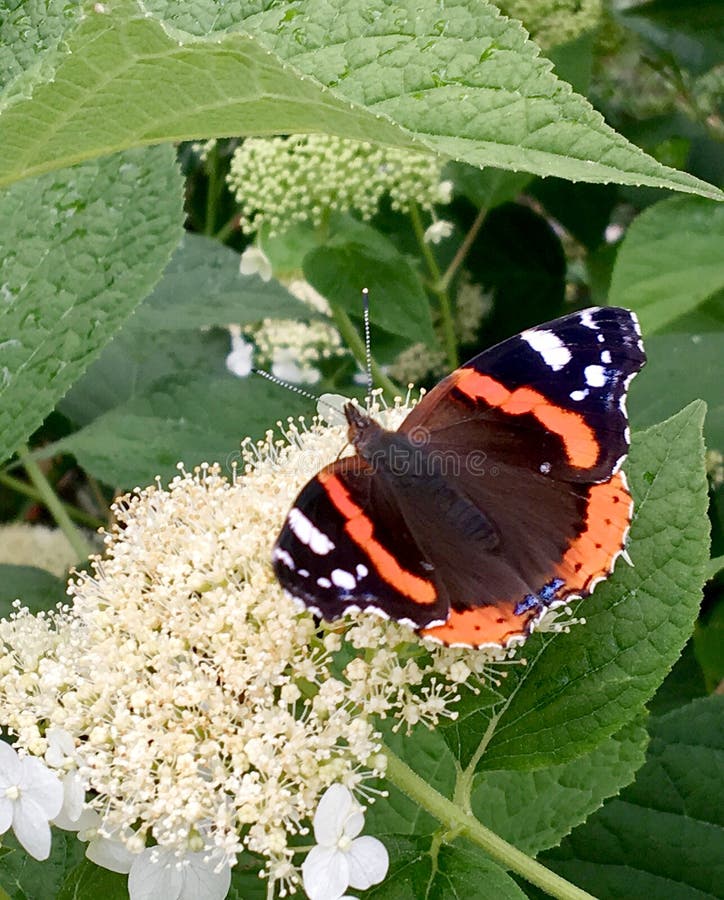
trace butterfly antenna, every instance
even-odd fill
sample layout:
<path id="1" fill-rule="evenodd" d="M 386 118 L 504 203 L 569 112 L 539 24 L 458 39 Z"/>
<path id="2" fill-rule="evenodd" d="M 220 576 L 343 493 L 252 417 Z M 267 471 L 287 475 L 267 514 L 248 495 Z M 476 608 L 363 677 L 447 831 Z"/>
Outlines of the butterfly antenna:
<path id="1" fill-rule="evenodd" d="M 295 393 L 313 401 L 317 404 L 317 409 L 319 410 L 320 405 L 326 407 L 334 413 L 339 413 L 337 407 L 325 400 L 323 396 L 318 396 L 311 393 L 266 371 L 266 370 L 253 367 L 251 370 L 253 374 L 258 375 L 277 385 L 285 388 Z"/>
<path id="2" fill-rule="evenodd" d="M 260 376 L 277 385 L 285 388 L 306 398 L 318 402 L 320 398 L 309 392 L 270 373 L 265 370 L 253 367 L 251 371 L 255 374 Z"/>
<path id="3" fill-rule="evenodd" d="M 367 288 L 363 288 L 362 292 L 363 298 L 363 313 L 365 346 L 366 366 L 367 380 L 367 405 L 369 406 L 371 399 L 373 386 L 370 329 L 369 306 L 369 292 Z"/>

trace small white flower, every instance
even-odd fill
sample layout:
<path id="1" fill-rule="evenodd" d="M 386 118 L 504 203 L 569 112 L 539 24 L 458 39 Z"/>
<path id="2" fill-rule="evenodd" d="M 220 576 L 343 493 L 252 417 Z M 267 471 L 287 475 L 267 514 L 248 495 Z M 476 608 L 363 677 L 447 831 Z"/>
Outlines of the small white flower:
<path id="1" fill-rule="evenodd" d="M 240 262 L 240 273 L 243 275 L 252 275 L 257 274 L 264 282 L 268 282 L 272 276 L 272 266 L 270 260 L 260 248 L 255 246 L 248 246 L 241 255 Z"/>
<path id="2" fill-rule="evenodd" d="M 389 863 L 387 850 L 379 840 L 370 836 L 357 837 L 364 826 L 363 811 L 349 790 L 343 784 L 333 784 L 326 790 L 319 803 L 313 823 L 315 837 L 318 843 L 309 853 L 302 866 L 304 888 L 310 900 L 340 900 L 349 886 L 362 890 L 380 882 L 386 875 Z"/>
<path id="3" fill-rule="evenodd" d="M 39 860 L 45 860 L 50 854 L 51 836 L 49 821 L 59 813 L 63 802 L 63 787 L 54 773 L 49 770 L 41 760 L 33 757 L 20 758 L 15 750 L 5 742 L 0 741 L 0 835 L 5 833 L 11 826 L 19 842 L 30 855 Z"/>
<path id="4" fill-rule="evenodd" d="M 320 371 L 311 366 L 300 366 L 297 360 L 294 348 L 288 347 L 275 347 L 273 351 L 271 372 L 274 376 L 282 380 L 297 384 L 315 384 L 321 377 Z"/>
<path id="5" fill-rule="evenodd" d="M 117 829 L 104 829 L 102 819 L 96 811 L 86 807 L 71 829 L 77 831 L 79 840 L 88 843 L 85 854 L 87 858 L 98 866 L 120 874 L 129 874 L 134 860 L 138 854 L 133 853 L 120 838 Z"/>
<path id="6" fill-rule="evenodd" d="M 231 870 L 226 862 L 220 868 L 206 851 L 188 852 L 180 858 L 173 849 L 162 849 L 157 846 L 145 849 L 134 859 L 128 879 L 129 900 L 223 900 L 227 895 L 231 878 Z"/>
<path id="7" fill-rule="evenodd" d="M 438 244 L 443 240 L 447 238 L 452 234 L 454 226 L 451 222 L 444 220 L 437 220 L 430 225 L 426 230 L 424 234 L 424 242 L 429 243 Z"/>
<path id="8" fill-rule="evenodd" d="M 229 330 L 231 334 L 231 351 L 226 358 L 226 367 L 230 372 L 238 377 L 246 377 L 250 374 L 253 364 L 253 357 L 254 347 L 242 337 L 238 326 L 231 326 Z"/>
<path id="9" fill-rule="evenodd" d="M 63 804 L 59 814 L 54 818 L 52 823 L 61 829 L 74 831 L 79 829 L 75 823 L 79 820 L 85 803 L 85 785 L 78 771 L 75 756 L 75 746 L 72 736 L 64 729 L 54 726 L 46 732 L 48 748 L 45 754 L 45 761 L 56 773 L 61 780 L 63 788 Z"/>

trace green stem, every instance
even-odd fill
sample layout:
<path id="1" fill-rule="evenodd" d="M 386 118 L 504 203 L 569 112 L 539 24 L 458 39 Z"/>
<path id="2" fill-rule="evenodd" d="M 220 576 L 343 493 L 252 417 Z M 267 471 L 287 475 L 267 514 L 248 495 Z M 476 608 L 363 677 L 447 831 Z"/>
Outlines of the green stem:
<path id="1" fill-rule="evenodd" d="M 457 349 L 457 342 L 452 307 L 446 285 L 442 285 L 441 273 L 436 260 L 429 245 L 424 239 L 424 231 L 418 207 L 413 203 L 410 208 L 410 216 L 417 240 L 425 259 L 432 278 L 431 289 L 438 299 L 443 331 L 446 353 L 449 367 L 454 370 L 460 364 Z"/>
<path id="2" fill-rule="evenodd" d="M 239 229 L 239 213 L 234 213 L 230 219 L 218 230 L 213 237 L 221 243 L 225 243 L 228 238 L 236 231 Z"/>
<path id="3" fill-rule="evenodd" d="M 74 526 L 68 513 L 37 463 L 26 448 L 22 447 L 18 451 L 18 455 L 25 469 L 30 480 L 36 489 L 42 501 L 78 555 L 79 561 L 88 558 L 93 551 L 91 547 L 78 529 Z"/>
<path id="4" fill-rule="evenodd" d="M 5 473 L 0 473 L 0 485 L 3 485 L 12 490 L 29 498 L 34 501 L 43 503 L 44 499 L 41 494 L 37 490 L 27 483 Z M 96 529 L 104 526 L 104 521 L 82 510 L 61 501 L 70 518 L 78 522 L 91 528 Z"/>
<path id="5" fill-rule="evenodd" d="M 220 195 L 219 163 L 217 146 L 215 144 L 207 156 L 206 164 L 207 176 L 207 186 L 206 209 L 204 228 L 204 234 L 208 236 L 212 236 L 215 230 L 216 214 L 216 209 L 219 193 Z"/>
<path id="6" fill-rule="evenodd" d="M 366 367 L 366 351 L 364 343 L 346 312 L 335 305 L 332 310 L 334 321 L 342 337 L 351 350 L 353 354 L 362 367 Z M 382 387 L 392 396 L 404 396 L 404 392 L 384 373 L 376 362 L 372 359 L 371 368 L 374 381 Z"/>
<path id="7" fill-rule="evenodd" d="M 482 207 L 479 211 L 472 225 L 451 262 L 445 272 L 439 280 L 438 284 L 438 288 L 442 290 L 446 290 L 457 271 L 467 256 L 471 248 L 474 241 L 478 234 L 487 214 L 487 208 Z"/>
<path id="8" fill-rule="evenodd" d="M 448 829 L 458 833 L 479 846 L 493 859 L 505 868 L 514 872 L 559 900 L 595 900 L 592 896 L 554 873 L 485 827 L 472 815 L 461 810 L 458 806 L 436 791 L 421 778 L 386 746 L 383 751 L 388 760 L 386 774 L 389 780 L 417 803 L 429 812 Z"/>

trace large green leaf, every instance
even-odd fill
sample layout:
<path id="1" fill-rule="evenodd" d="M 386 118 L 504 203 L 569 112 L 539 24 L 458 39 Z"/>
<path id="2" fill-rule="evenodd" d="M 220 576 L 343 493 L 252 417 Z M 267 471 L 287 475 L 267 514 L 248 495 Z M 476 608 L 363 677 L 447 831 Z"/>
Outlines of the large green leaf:
<path id="1" fill-rule="evenodd" d="M 239 273 L 240 254 L 213 239 L 186 232 L 178 248 L 151 296 L 139 307 L 129 325 L 138 331 L 143 329 L 164 331 L 201 328 L 207 326 L 235 323 L 244 325 L 258 322 L 266 318 L 311 318 L 311 309 L 293 296 L 275 279 L 265 282 L 258 275 L 246 276 Z"/>
<path id="2" fill-rule="evenodd" d="M 511 877 L 477 848 L 466 843 L 444 844 L 430 852 L 430 840 L 425 838 L 412 839 L 384 838 L 391 857 L 390 870 L 382 884 L 367 891 L 364 896 L 370 900 L 419 900 L 424 897 L 433 900 L 457 900 L 474 897 L 478 900 L 525 900 L 525 894 Z"/>
<path id="3" fill-rule="evenodd" d="M 5 249 L 0 265 L 0 328 L 4 337 L 0 349 L 0 459 L 6 458 L 42 421 L 158 279 L 181 233 L 181 181 L 169 146 L 142 150 L 135 150 L 13 185 L 0 196 L 0 243 Z"/>
<path id="4" fill-rule="evenodd" d="M 12 611 L 12 603 L 18 599 L 34 613 L 43 610 L 47 610 L 66 600 L 65 584 L 61 579 L 44 570 L 33 566 L 2 564 L 0 568 L 0 617 L 8 617 Z"/>
<path id="5" fill-rule="evenodd" d="M 433 345 L 435 341 L 429 304 L 419 278 L 410 262 L 397 250 L 392 241 L 371 227 L 348 216 L 336 216 L 332 236 L 324 245 L 309 252 L 304 259 L 304 273 L 309 282 L 328 299 L 333 308 L 339 306 L 349 313 L 360 317 L 362 312 L 361 291 L 367 287 L 370 295 L 370 320 L 391 333 Z"/>
<path id="6" fill-rule="evenodd" d="M 105 900 L 128 900 L 129 895 L 127 886 L 128 880 L 127 876 L 99 867 L 84 858 L 76 867 L 69 872 L 57 896 L 57 900 L 97 900 L 101 897 Z"/>
<path id="7" fill-rule="evenodd" d="M 680 66 L 698 74 L 720 64 L 724 54 L 724 8 L 719 0 L 652 0 L 652 2 L 631 5 L 619 14 L 619 21 L 627 27 L 635 31 L 664 54 L 674 58 Z"/>
<path id="8" fill-rule="evenodd" d="M 609 303 L 633 309 L 639 315 L 644 333 L 658 330 L 691 310 L 724 288 L 724 206 L 697 198 L 674 197 L 656 204 L 640 215 L 632 224 L 620 249 L 613 273 L 609 295 Z"/>
<path id="9" fill-rule="evenodd" d="M 416 146 L 470 163 L 589 181 L 609 181 L 667 187 L 719 198 L 722 192 L 690 175 L 664 167 L 610 129 L 590 104 L 557 78 L 517 22 L 505 19 L 486 0 L 456 0 L 441 8 L 437 0 L 409 0 L 391 5 L 380 0 L 309 0 L 303 4 L 272 4 L 261 12 L 255 2 L 230 4 L 222 10 L 211 0 L 180 5 L 161 0 L 144 5 L 118 0 L 89 7 L 89 14 L 67 34 L 63 52 L 47 51 L 45 65 L 29 68 L 8 86 L 0 118 L 0 184 L 121 148 L 163 141 L 213 136 L 323 131 L 405 147 Z"/>
<path id="10" fill-rule="evenodd" d="M 240 379 L 230 375 L 197 377 L 190 373 L 186 376 L 172 376 L 154 383 L 140 395 L 99 416 L 81 430 L 53 445 L 52 452 L 64 451 L 73 453 L 87 471 L 111 485 L 127 489 L 152 482 L 157 475 L 167 482 L 177 473 L 177 463 L 181 461 L 190 468 L 204 461 L 220 463 L 225 474 L 230 475 L 233 463 L 240 460 L 239 444 L 244 437 L 260 438 L 274 422 L 296 412 L 309 411 L 310 403 L 260 378 Z"/>
<path id="11" fill-rule="evenodd" d="M 12 832 L 8 832 L 2 837 L 3 849 L 10 851 L 0 856 L 0 885 L 13 900 L 44 900 L 58 897 L 59 890 L 69 872 L 83 857 L 85 847 L 74 832 L 60 831 L 56 829 L 53 833 L 50 857 L 44 861 L 38 861 L 30 857 L 19 845 Z"/>
<path id="12" fill-rule="evenodd" d="M 61 411 L 79 425 L 85 425 L 101 414 L 148 394 L 155 383 L 173 377 L 189 383 L 211 376 L 229 378 L 223 361 L 231 348 L 227 332 L 209 330 L 207 326 L 254 323 L 266 318 L 305 318 L 313 315 L 309 308 L 295 298 L 276 280 L 265 283 L 257 276 L 239 275 L 239 254 L 214 240 L 198 235 L 186 233 L 155 290 L 137 309 L 80 380 L 76 382 L 60 404 Z"/>
<path id="13" fill-rule="evenodd" d="M 691 632 L 698 610 L 708 553 L 707 488 L 703 465 L 702 423 L 705 405 L 695 402 L 667 421 L 634 436 L 627 471 L 636 506 L 629 551 L 634 567 L 619 559 L 614 576 L 597 588 L 593 597 L 579 604 L 578 612 L 586 617 L 586 625 L 574 627 L 569 635 L 533 635 L 523 653 L 529 663 L 524 667 L 512 667 L 501 689 L 501 700 L 481 709 L 480 697 L 464 697 L 459 720 L 443 731 L 456 756 L 467 766 L 483 740 L 487 742 L 479 765 L 486 769 L 534 769 L 567 761 L 590 750 L 631 720 L 654 692 L 676 660 Z"/>
<path id="14" fill-rule="evenodd" d="M 631 386 L 630 402 L 631 422 L 636 427 L 648 426 L 670 415 L 685 404 L 697 398 L 707 401 L 707 411 L 704 432 L 708 447 L 724 449 L 724 395 L 721 382 L 721 366 L 724 359 L 724 332 L 705 332 L 700 334 L 656 334 L 646 339 L 647 365 Z"/>
<path id="15" fill-rule="evenodd" d="M 476 776 L 472 798 L 474 814 L 494 832 L 533 856 L 543 849 L 557 845 L 565 835 L 582 822 L 609 797 L 617 794 L 622 787 L 631 782 L 644 761 L 648 735 L 641 721 L 634 721 L 623 728 L 621 732 L 603 741 L 590 753 L 565 763 L 530 772 L 512 771 L 484 771 Z"/>
<path id="16" fill-rule="evenodd" d="M 625 897 L 646 897 L 652 900 L 701 900 L 721 897 L 724 883 L 724 806 L 721 801 L 724 778 L 724 697 L 715 695 L 695 701 L 652 722 L 652 736 L 647 762 L 632 785 L 567 838 L 559 849 L 549 851 L 544 862 L 603 900 Z"/>

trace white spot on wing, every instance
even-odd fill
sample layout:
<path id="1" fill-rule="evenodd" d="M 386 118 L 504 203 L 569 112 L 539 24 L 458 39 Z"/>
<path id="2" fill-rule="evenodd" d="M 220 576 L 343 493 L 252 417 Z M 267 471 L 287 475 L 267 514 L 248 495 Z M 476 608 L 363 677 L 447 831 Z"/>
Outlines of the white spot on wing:
<path id="1" fill-rule="evenodd" d="M 351 591 L 356 587 L 356 579 L 351 573 L 341 569 L 334 569 L 331 574 L 331 580 L 334 585 L 344 590 Z"/>
<path id="2" fill-rule="evenodd" d="M 540 354 L 546 364 L 554 371 L 558 371 L 565 367 L 571 359 L 571 352 L 554 332 L 547 330 L 528 330 L 521 333 L 521 338 L 528 343 L 531 348 Z"/>
<path id="3" fill-rule="evenodd" d="M 330 580 L 325 577 L 319 577 L 316 582 L 319 587 L 325 588 L 330 588 L 332 584 Z"/>
<path id="4" fill-rule="evenodd" d="M 362 579 L 369 574 L 369 570 L 365 565 L 361 564 L 357 564 L 356 568 L 356 572 L 358 579 Z"/>
<path id="5" fill-rule="evenodd" d="M 603 350 L 600 357 L 601 361 L 605 364 L 610 364 L 612 360 L 611 353 L 607 350 Z"/>
<path id="6" fill-rule="evenodd" d="M 588 389 L 584 389 L 580 390 L 576 390 L 572 391 L 569 395 L 570 399 L 577 401 L 581 401 L 587 397 L 589 392 Z"/>
<path id="7" fill-rule="evenodd" d="M 585 327 L 594 330 L 598 330 L 598 326 L 593 318 L 593 313 L 595 310 L 588 309 L 581 312 L 580 317 L 580 323 Z M 599 339 L 602 339 L 602 336 L 599 336 Z"/>
<path id="8" fill-rule="evenodd" d="M 584 376 L 587 385 L 591 387 L 602 387 L 606 382 L 606 376 L 604 368 L 598 365 L 590 365 L 584 368 Z"/>
<path id="9" fill-rule="evenodd" d="M 291 529 L 300 542 L 306 545 L 317 555 L 325 555 L 335 548 L 334 543 L 322 532 L 297 508 L 293 507 L 290 511 L 287 520 Z"/>
<path id="10" fill-rule="evenodd" d="M 282 548 L 275 548 L 273 552 L 273 558 L 280 561 L 290 569 L 295 570 L 295 564 L 293 558 L 287 551 Z"/>

